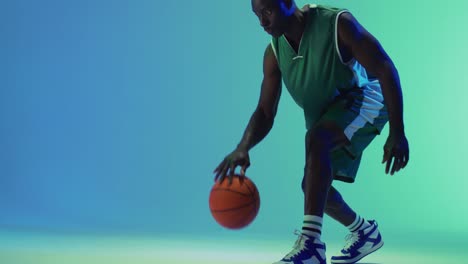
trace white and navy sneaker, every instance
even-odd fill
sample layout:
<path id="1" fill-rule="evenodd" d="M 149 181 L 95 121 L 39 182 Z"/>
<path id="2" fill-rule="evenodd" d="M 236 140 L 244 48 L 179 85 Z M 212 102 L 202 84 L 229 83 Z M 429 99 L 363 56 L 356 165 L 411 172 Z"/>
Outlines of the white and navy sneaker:
<path id="1" fill-rule="evenodd" d="M 293 233 L 299 236 L 294 246 L 292 251 L 286 255 L 283 259 L 278 262 L 272 264 L 326 264 L 326 259 L 325 252 L 326 248 L 325 244 L 318 239 L 313 237 L 310 237 L 297 230 Z"/>
<path id="2" fill-rule="evenodd" d="M 378 225 L 374 220 L 369 221 L 370 226 L 363 230 L 349 234 L 346 238 L 347 242 L 345 246 L 341 251 L 341 255 L 332 257 L 330 261 L 334 264 L 339 264 L 344 263 L 348 264 L 355 263 L 371 253 L 377 250 L 383 246 L 383 241 L 380 233 L 378 229 Z"/>

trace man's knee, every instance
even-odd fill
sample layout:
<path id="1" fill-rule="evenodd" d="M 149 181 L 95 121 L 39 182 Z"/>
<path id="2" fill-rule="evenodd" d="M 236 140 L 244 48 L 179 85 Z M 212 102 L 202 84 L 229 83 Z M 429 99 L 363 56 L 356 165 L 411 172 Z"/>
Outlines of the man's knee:
<path id="1" fill-rule="evenodd" d="M 311 151 L 312 150 L 322 150 L 325 148 L 329 148 L 332 141 L 332 132 L 327 128 L 323 126 L 316 126 L 316 127 L 309 129 L 306 134 L 306 146 L 307 152 Z"/>
<path id="2" fill-rule="evenodd" d="M 321 151 L 325 150 L 327 151 L 331 151 L 338 147 L 345 145 L 349 145 L 350 143 L 348 139 L 345 135 L 343 130 L 341 129 L 339 125 L 333 122 L 322 122 L 307 131 L 306 136 L 306 149 L 307 153 L 314 150 L 317 151 Z"/>

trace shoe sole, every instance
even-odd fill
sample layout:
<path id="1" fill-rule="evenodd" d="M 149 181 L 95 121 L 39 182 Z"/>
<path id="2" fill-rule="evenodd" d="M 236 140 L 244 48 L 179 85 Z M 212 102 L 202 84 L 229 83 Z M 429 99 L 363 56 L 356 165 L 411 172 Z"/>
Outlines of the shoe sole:
<path id="1" fill-rule="evenodd" d="M 368 255 L 376 251 L 381 248 L 384 244 L 383 240 L 378 244 L 371 250 L 367 252 L 363 253 L 352 259 L 346 260 L 331 260 L 331 263 L 334 264 L 352 264 L 357 262 Z"/>

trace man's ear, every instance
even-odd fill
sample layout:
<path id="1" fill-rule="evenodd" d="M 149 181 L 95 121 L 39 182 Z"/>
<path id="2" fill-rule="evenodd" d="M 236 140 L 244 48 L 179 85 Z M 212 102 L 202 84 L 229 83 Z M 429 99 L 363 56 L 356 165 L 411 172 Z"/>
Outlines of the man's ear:
<path id="1" fill-rule="evenodd" d="M 282 10 L 286 16 L 289 16 L 293 14 L 296 8 L 296 6 L 294 0 L 279 0 L 280 6 Z"/>

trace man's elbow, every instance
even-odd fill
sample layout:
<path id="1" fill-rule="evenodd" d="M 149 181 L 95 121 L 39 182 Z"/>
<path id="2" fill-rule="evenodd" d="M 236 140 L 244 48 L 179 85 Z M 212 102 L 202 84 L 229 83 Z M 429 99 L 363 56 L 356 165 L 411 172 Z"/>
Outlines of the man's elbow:
<path id="1" fill-rule="evenodd" d="M 374 75 L 380 80 L 382 80 L 390 78 L 398 77 L 398 72 L 394 64 L 390 58 L 386 58 L 379 62 L 373 74 Z"/>
<path id="2" fill-rule="evenodd" d="M 265 107 L 259 106 L 256 111 L 260 114 L 265 121 L 273 123 L 276 115 L 277 109 L 277 107 Z"/>

